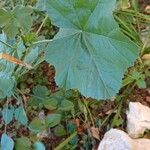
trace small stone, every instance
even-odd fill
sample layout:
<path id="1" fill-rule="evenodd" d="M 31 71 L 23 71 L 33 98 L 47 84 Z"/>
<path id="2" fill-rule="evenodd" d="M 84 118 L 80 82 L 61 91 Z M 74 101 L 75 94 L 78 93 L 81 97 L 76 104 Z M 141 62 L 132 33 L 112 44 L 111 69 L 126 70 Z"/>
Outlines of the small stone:
<path id="1" fill-rule="evenodd" d="M 100 144 L 98 148 L 98 150 L 150 150 L 150 140 L 146 139 L 134 139 L 130 138 L 130 136 L 126 133 L 123 131 L 116 129 L 112 129 L 110 130 L 105 134 L 103 139 Z"/>
<path id="2" fill-rule="evenodd" d="M 49 134 L 47 130 L 43 131 L 37 134 L 37 137 L 40 139 L 49 137 Z"/>
<path id="3" fill-rule="evenodd" d="M 147 5 L 145 9 L 145 12 L 149 14 L 150 14 L 150 5 Z"/>
<path id="4" fill-rule="evenodd" d="M 129 105 L 129 111 L 127 111 L 127 131 L 130 136 L 130 137 L 135 138 L 141 137 L 144 133 L 144 132 L 146 129 L 150 130 L 150 108 L 138 102 L 130 102 Z"/>
<path id="5" fill-rule="evenodd" d="M 41 119 L 45 119 L 45 115 L 44 110 L 43 110 L 39 112 L 39 118 Z"/>
<path id="6" fill-rule="evenodd" d="M 150 60 L 150 54 L 144 54 L 142 57 L 143 60 Z"/>

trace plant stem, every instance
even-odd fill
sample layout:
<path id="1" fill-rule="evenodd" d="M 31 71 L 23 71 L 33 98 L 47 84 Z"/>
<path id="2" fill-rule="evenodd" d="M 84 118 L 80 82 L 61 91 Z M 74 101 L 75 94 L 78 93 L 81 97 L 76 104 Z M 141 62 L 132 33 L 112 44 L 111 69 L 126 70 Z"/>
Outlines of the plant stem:
<path id="1" fill-rule="evenodd" d="M 14 6 L 14 2 L 15 1 L 11 0 L 11 5 L 14 10 L 15 4 Z"/>
<path id="2" fill-rule="evenodd" d="M 41 44 L 44 43 L 48 43 L 54 40 L 42 40 L 40 41 L 34 42 L 33 45 Z"/>
<path id="3" fill-rule="evenodd" d="M 54 150 L 62 150 L 64 146 L 68 144 L 68 142 L 69 142 L 77 135 L 77 131 L 76 131 L 70 135 L 67 139 L 57 146 Z"/>
<path id="4" fill-rule="evenodd" d="M 128 30 L 128 32 L 132 33 L 132 32 L 128 26 L 129 25 L 125 25 L 127 24 L 121 19 L 117 16 L 114 17 Z"/>
<path id="5" fill-rule="evenodd" d="M 38 35 L 42 28 L 48 17 L 48 15 L 46 15 L 42 23 L 38 29 L 36 33 Z"/>
<path id="6" fill-rule="evenodd" d="M 105 118 L 104 121 L 101 123 L 101 128 L 107 121 L 110 117 L 112 115 L 112 113 L 114 113 L 115 112 L 115 110 L 119 109 L 119 111 L 121 111 L 121 107 L 122 107 L 123 101 L 125 100 L 127 94 L 128 95 L 129 93 L 131 93 L 134 88 L 136 84 L 136 83 L 133 83 L 133 85 L 130 87 L 130 86 L 127 86 L 127 88 L 126 88 L 127 90 L 124 91 L 121 95 L 123 95 L 124 97 L 120 100 L 119 104 L 113 109 L 113 111 Z M 129 88 L 130 90 L 128 91 Z M 125 96 L 124 95 L 125 95 Z"/>
<path id="7" fill-rule="evenodd" d="M 86 100 L 83 98 L 83 101 L 86 108 L 89 114 L 89 116 L 93 125 L 94 128 L 95 126 L 94 120 L 90 111 L 87 104 Z"/>
<path id="8" fill-rule="evenodd" d="M 148 15 L 143 14 L 139 12 L 137 12 L 133 10 L 125 10 L 123 11 L 115 12 L 118 13 L 126 14 L 131 16 L 135 16 L 141 19 L 146 19 L 144 20 L 150 21 L 150 19 Z"/>

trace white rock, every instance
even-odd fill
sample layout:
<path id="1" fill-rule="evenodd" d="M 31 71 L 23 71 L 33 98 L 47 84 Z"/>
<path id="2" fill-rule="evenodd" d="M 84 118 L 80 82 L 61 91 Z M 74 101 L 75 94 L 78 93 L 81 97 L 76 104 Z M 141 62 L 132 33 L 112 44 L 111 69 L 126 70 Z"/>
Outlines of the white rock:
<path id="1" fill-rule="evenodd" d="M 105 133 L 104 137 L 99 146 L 98 150 L 131 150 L 132 148 L 133 142 L 131 138 L 124 132 L 120 130 L 114 129 L 109 130 L 107 133 Z"/>
<path id="2" fill-rule="evenodd" d="M 47 130 L 45 130 L 37 134 L 37 137 L 40 139 L 44 138 L 49 137 L 49 134 Z"/>
<path id="3" fill-rule="evenodd" d="M 110 130 L 105 134 L 103 139 L 100 144 L 98 148 L 98 150 L 150 150 L 150 140 L 146 139 L 133 139 L 129 137 L 126 133 L 120 130 L 116 129 L 112 129 Z"/>
<path id="4" fill-rule="evenodd" d="M 129 105 L 129 111 L 127 111 L 127 131 L 129 135 L 133 138 L 137 138 L 143 135 L 143 134 L 146 129 L 150 130 L 150 108 L 141 104 L 142 103 L 136 102 L 130 102 Z"/>
<path id="5" fill-rule="evenodd" d="M 134 148 L 135 146 L 134 150 L 150 150 L 150 140 L 148 139 L 135 139 L 134 142 L 135 140 L 134 144 Z"/>

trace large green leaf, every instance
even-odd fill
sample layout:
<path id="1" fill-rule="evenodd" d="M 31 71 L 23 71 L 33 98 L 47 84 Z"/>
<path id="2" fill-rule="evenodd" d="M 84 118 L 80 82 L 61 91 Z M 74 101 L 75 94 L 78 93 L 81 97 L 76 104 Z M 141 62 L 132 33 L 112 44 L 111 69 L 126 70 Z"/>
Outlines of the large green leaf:
<path id="1" fill-rule="evenodd" d="M 79 89 L 84 96 L 100 99 L 104 99 L 109 98 L 115 95 L 118 91 L 121 86 L 121 82 L 124 73 L 127 68 L 133 64 L 138 55 L 138 47 L 124 35 L 120 32 L 119 27 L 113 17 L 112 13 L 115 7 L 116 0 L 54 0 L 46 0 L 47 12 L 51 19 L 53 24 L 60 27 L 60 31 L 50 43 L 46 51 L 45 57 L 48 62 L 52 64 L 56 67 L 56 80 L 59 85 L 67 88 L 68 89 Z"/>
<path id="2" fill-rule="evenodd" d="M 37 5 L 36 3 L 36 8 L 41 11 L 45 11 L 46 9 L 46 1 L 44 0 L 45 1 L 41 0 L 38 0 Z"/>

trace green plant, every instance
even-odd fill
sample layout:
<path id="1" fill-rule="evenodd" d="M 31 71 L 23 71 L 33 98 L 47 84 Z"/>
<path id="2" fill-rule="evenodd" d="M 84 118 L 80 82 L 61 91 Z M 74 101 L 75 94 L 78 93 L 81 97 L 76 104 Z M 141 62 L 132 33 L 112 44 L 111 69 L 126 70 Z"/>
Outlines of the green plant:
<path id="1" fill-rule="evenodd" d="M 120 32 L 119 27 L 115 21 L 113 17 L 112 13 L 115 7 L 115 0 L 110 1 L 106 0 L 97 0 L 93 1 L 91 6 L 91 1 L 87 1 L 81 0 L 80 2 L 75 0 L 71 2 L 59 1 L 55 1 L 47 0 L 46 6 L 47 14 L 51 17 L 52 23 L 60 28 L 60 30 L 53 40 L 49 42 L 48 49 L 47 47 L 45 58 L 48 62 L 53 64 L 56 68 L 56 80 L 59 85 L 64 87 L 67 89 L 73 88 L 75 89 L 79 89 L 80 92 L 87 97 L 92 97 L 98 99 L 103 99 L 110 98 L 116 94 L 121 86 L 121 82 L 124 73 L 127 68 L 133 64 L 138 55 L 139 51 L 137 46 L 130 40 L 124 35 Z"/>
<path id="2" fill-rule="evenodd" d="M 83 122 L 88 124 L 90 122 L 93 127 L 97 127 L 96 118 L 91 115 L 90 104 L 85 97 L 89 97 L 97 99 L 111 99 L 118 92 L 121 87 L 130 87 L 131 84 L 136 85 L 140 88 L 146 88 L 145 79 L 149 73 L 147 64 L 144 64 L 140 57 L 146 53 L 147 44 L 150 36 L 148 35 L 143 45 L 140 35 L 140 24 L 144 22 L 147 24 L 150 19 L 148 15 L 145 15 L 139 12 L 137 3 L 131 3 L 127 0 L 118 0 L 116 6 L 116 0 L 54 0 L 39 0 L 35 7 L 36 0 L 31 1 L 5 0 L 2 4 L 0 1 L 0 56 L 6 55 L 10 56 L 7 60 L 4 56 L 0 60 L 0 103 L 2 107 L 1 113 L 4 123 L 4 132 L 1 139 L 1 149 L 8 148 L 8 150 L 14 149 L 29 149 L 33 148 L 37 150 L 44 150 L 45 147 L 38 137 L 35 135 L 46 130 L 51 129 L 55 136 L 70 136 L 55 149 L 73 149 L 77 148 L 77 143 L 79 139 L 76 132 L 77 128 L 73 123 L 68 127 L 67 121 L 78 116 Z M 56 68 L 56 81 L 59 86 L 59 91 L 53 93 L 43 84 L 49 80 L 40 78 L 41 73 L 36 71 L 36 82 L 31 78 L 22 79 L 26 73 L 30 72 L 30 68 L 35 71 L 38 65 L 45 60 Z M 15 137 L 12 139 L 7 132 L 7 126 L 17 122 L 18 126 L 22 125 L 29 129 L 33 137 Z M 114 114 L 111 125 L 112 127 L 119 126 L 123 124 L 121 113 L 122 107 L 122 101 L 120 101 L 116 108 L 104 120 L 101 126 Z M 91 146 L 92 136 L 83 136 L 84 148 L 89 149 Z M 26 80 L 32 85 L 32 89 L 26 89 Z M 46 115 L 42 118 L 38 116 L 41 111 L 46 111 Z M 54 39 L 45 39 L 54 36 Z M 50 32 L 46 36 L 44 32 Z M 138 59 L 135 65 L 133 63 Z M 32 119 L 28 117 L 33 115 Z M 75 89 L 74 91 L 67 89 Z M 69 128 L 65 128 L 64 124 Z M 26 101 L 26 96 L 29 99 Z M 130 66 L 132 67 L 127 71 Z M 82 97 L 79 92 L 83 95 Z"/>
<path id="3" fill-rule="evenodd" d="M 110 2 L 106 0 L 99 1 L 95 0 L 91 6 L 90 1 L 88 1 L 85 6 L 85 1 L 83 0 L 79 2 L 75 0 L 70 3 L 68 2 L 50 1 L 46 1 L 46 8 L 47 12 L 51 19 L 53 24 L 61 28 L 60 30 L 53 40 L 49 42 L 48 47 L 46 51 L 45 58 L 48 62 L 53 64 L 56 68 L 56 80 L 59 85 L 68 89 L 72 88 L 77 89 L 84 95 L 88 97 L 92 97 L 98 99 L 103 99 L 110 98 L 116 94 L 121 86 L 121 82 L 124 73 L 129 66 L 131 66 L 137 57 L 139 52 L 138 47 L 119 31 L 119 28 L 113 17 L 112 13 L 115 7 L 116 0 Z M 24 28 L 30 29 L 31 25 L 31 21 L 24 24 L 23 20 L 19 19 L 22 17 L 15 14 L 18 9 L 21 11 L 26 12 L 25 17 L 29 17 L 32 13 L 31 8 L 26 7 L 22 7 L 16 6 L 12 12 L 10 13 L 2 9 L 2 22 L 1 26 L 7 34 L 5 28 L 12 18 L 13 22 L 14 21 L 13 17 L 16 16 L 18 26 L 12 27 L 13 23 L 9 24 L 10 28 L 15 28 L 16 30 L 15 34 L 18 34 L 20 26 L 24 32 Z M 106 13 L 103 12 L 109 7 L 109 11 Z M 67 8 L 69 4 L 71 8 Z M 66 11 L 63 11 L 65 7 Z M 97 18 L 95 22 L 95 17 Z M 101 18 L 103 20 L 101 23 Z M 20 14 L 23 15 L 24 13 Z"/>

